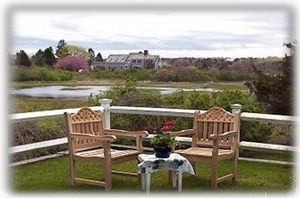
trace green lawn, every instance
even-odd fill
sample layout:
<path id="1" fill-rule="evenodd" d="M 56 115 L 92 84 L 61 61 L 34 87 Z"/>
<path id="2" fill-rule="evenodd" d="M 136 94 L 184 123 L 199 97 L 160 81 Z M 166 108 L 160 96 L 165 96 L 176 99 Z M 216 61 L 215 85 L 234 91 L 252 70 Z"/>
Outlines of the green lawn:
<path id="1" fill-rule="evenodd" d="M 11 178 L 11 187 L 12 191 L 21 193 L 26 192 L 56 192 L 77 191 L 104 192 L 103 188 L 80 184 L 71 187 L 68 182 L 68 159 L 66 156 L 25 165 L 10 168 Z M 244 161 L 238 161 L 238 180 L 234 184 L 229 181 L 218 184 L 218 192 L 256 192 L 261 193 L 270 192 L 283 193 L 292 192 L 295 178 L 294 167 L 290 165 L 282 165 Z M 202 163 L 197 165 L 197 176 L 193 176 L 187 173 L 184 174 L 183 181 L 183 192 L 210 192 L 209 167 L 209 163 Z M 117 192 L 123 191 L 132 192 L 140 192 L 140 188 L 139 184 L 135 178 L 113 175 L 112 187 L 112 191 Z M 167 171 L 161 171 L 152 174 L 151 181 L 151 192 L 177 192 L 167 182 Z M 78 172 L 78 176 L 87 176 L 92 179 L 102 178 L 103 168 L 99 165 L 84 163 L 79 163 Z M 114 165 L 113 169 L 136 171 L 136 162 L 132 161 L 122 164 Z M 229 161 L 223 161 L 219 166 L 219 173 L 222 174 L 230 170 L 230 165 Z"/>

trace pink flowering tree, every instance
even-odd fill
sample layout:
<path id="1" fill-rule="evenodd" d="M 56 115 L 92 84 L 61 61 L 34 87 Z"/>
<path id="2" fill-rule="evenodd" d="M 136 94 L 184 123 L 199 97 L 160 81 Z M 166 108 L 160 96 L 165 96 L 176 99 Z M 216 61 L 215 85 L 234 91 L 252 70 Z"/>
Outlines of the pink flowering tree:
<path id="1" fill-rule="evenodd" d="M 84 59 L 80 57 L 72 56 L 67 56 L 69 57 L 65 57 L 58 59 L 57 63 L 54 66 L 55 68 L 67 70 L 71 71 L 88 70 L 89 68 L 88 62 Z"/>

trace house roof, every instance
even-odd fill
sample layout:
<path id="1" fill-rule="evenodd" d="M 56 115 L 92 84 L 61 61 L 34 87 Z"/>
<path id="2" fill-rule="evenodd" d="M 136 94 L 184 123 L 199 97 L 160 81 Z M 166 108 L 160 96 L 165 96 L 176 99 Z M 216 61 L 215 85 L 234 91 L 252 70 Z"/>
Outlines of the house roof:
<path id="1" fill-rule="evenodd" d="M 109 56 L 106 60 L 105 62 L 117 62 L 122 63 L 126 61 L 128 57 L 128 55 L 124 54 L 111 54 L 113 55 L 109 55 Z"/>
<path id="2" fill-rule="evenodd" d="M 145 55 L 142 53 L 129 53 L 128 59 L 152 59 L 154 60 L 160 56 L 157 55 L 151 55 L 149 54 Z"/>
<path id="3" fill-rule="evenodd" d="M 159 58 L 159 55 L 149 55 L 151 54 L 144 55 L 144 53 L 129 53 L 129 55 L 125 54 L 113 54 L 109 55 L 109 57 L 104 61 L 107 63 L 113 62 L 114 63 L 124 63 L 128 60 L 133 59 L 143 59 L 152 60 L 154 61 Z"/>

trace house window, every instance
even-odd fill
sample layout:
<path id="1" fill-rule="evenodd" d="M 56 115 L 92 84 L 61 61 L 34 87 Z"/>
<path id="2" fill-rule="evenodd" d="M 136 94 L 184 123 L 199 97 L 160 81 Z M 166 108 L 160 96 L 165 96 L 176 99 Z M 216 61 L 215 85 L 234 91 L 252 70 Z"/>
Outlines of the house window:
<path id="1" fill-rule="evenodd" d="M 136 63 L 136 60 L 134 59 L 133 58 L 132 63 Z"/>
<path id="2" fill-rule="evenodd" d="M 141 60 L 137 60 L 137 63 L 141 63 L 142 61 Z"/>

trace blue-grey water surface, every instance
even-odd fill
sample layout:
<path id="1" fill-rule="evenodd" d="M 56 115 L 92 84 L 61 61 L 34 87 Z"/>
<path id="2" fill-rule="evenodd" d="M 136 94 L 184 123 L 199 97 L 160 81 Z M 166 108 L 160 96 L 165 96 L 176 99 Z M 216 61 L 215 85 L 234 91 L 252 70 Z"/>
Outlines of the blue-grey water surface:
<path id="1" fill-rule="evenodd" d="M 84 98 L 93 95 L 93 96 L 101 92 L 104 92 L 111 88 L 110 86 L 73 86 L 75 87 L 67 86 L 46 86 L 42 87 L 34 87 L 30 88 L 14 89 L 11 90 L 11 94 L 15 95 L 19 95 L 33 97 L 39 97 L 60 98 L 77 97 Z M 181 88 L 161 87 L 138 87 L 138 89 L 153 89 L 158 90 L 163 94 L 169 94 L 179 90 L 188 91 L 202 91 L 213 92 L 218 91 L 211 88 L 188 89 Z"/>

